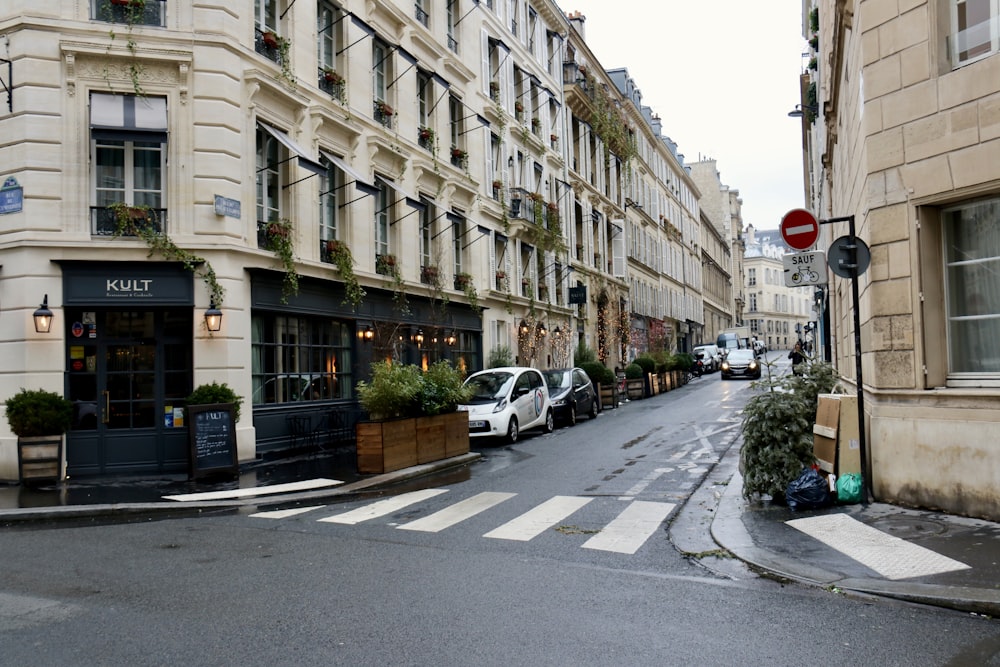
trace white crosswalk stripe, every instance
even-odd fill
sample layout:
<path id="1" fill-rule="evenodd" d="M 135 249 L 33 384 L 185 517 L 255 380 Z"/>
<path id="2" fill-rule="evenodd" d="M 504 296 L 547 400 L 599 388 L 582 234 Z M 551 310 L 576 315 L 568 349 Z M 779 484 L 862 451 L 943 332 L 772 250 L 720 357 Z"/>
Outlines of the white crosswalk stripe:
<path id="1" fill-rule="evenodd" d="M 527 512 L 495 529 L 486 533 L 483 537 L 522 541 L 528 541 L 535 537 L 589 503 L 593 499 L 571 496 L 556 496 Z"/>
<path id="2" fill-rule="evenodd" d="M 397 527 L 398 529 L 427 532 L 438 532 L 484 511 L 516 495 L 512 493 L 485 492 L 461 501 L 433 514 Z"/>
<path id="3" fill-rule="evenodd" d="M 321 519 L 318 521 L 332 523 L 353 525 L 361 522 L 391 514 L 408 506 L 447 492 L 447 489 L 424 489 L 381 500 L 366 506 L 361 507 L 351 511 Z"/>
<path id="4" fill-rule="evenodd" d="M 896 580 L 968 569 L 968 565 L 883 532 L 842 513 L 831 514 L 790 520 L 785 523 L 840 552 L 891 580 Z"/>
<path id="5" fill-rule="evenodd" d="M 642 501 L 632 501 L 619 516 L 610 523 L 599 533 L 583 544 L 583 548 L 602 550 L 626 554 L 634 554 L 657 529 L 674 508 L 676 504 Z"/>
<path id="6" fill-rule="evenodd" d="M 635 554 L 677 506 L 673 503 L 639 501 L 627 497 L 614 500 L 605 499 L 595 513 L 588 514 L 588 521 L 601 514 L 608 516 L 610 507 L 617 513 L 604 527 L 580 546 L 587 549 L 627 554 Z M 484 538 L 527 542 L 558 526 L 562 522 L 594 501 L 593 497 L 569 496 L 554 496 L 483 534 Z M 518 494 L 503 492 L 484 492 L 458 501 L 427 515 L 395 526 L 399 530 L 429 533 L 438 533 L 499 506 Z M 321 523 L 353 525 L 390 515 L 446 493 L 447 489 L 432 488 L 415 491 L 371 502 L 347 511 L 317 519 Z M 309 506 L 259 512 L 249 515 L 254 518 L 275 520 L 293 517 L 318 510 L 325 506 Z"/>

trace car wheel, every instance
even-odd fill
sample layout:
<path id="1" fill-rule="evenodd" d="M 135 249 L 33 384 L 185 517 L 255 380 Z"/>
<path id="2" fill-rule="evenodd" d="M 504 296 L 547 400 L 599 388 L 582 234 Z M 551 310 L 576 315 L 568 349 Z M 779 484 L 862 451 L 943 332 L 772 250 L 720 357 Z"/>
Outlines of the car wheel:
<path id="1" fill-rule="evenodd" d="M 596 396 L 591 398 L 591 403 L 588 415 L 590 419 L 596 419 L 598 412 L 598 408 Z"/>
<path id="2" fill-rule="evenodd" d="M 549 409 L 546 416 L 544 427 L 544 433 L 552 433 L 554 430 L 554 417 L 553 410 Z"/>
<path id="3" fill-rule="evenodd" d="M 570 426 L 575 426 L 578 420 L 577 413 L 577 407 L 575 403 L 571 403 L 569 407 L 568 422 Z"/>
<path id="4" fill-rule="evenodd" d="M 519 434 L 519 430 L 517 418 L 512 416 L 509 423 L 505 441 L 508 443 L 513 444 L 517 442 Z"/>

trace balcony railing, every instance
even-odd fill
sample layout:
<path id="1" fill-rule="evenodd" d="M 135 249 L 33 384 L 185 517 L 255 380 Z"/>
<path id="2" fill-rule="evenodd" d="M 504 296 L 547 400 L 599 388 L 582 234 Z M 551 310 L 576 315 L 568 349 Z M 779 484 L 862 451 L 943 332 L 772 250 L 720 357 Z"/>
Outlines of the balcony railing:
<path id="1" fill-rule="evenodd" d="M 166 27 L 165 14 L 166 0 L 145 0 L 145 2 L 130 2 L 126 0 L 93 0 L 92 4 L 94 20 L 143 26 Z"/>
<path id="2" fill-rule="evenodd" d="M 425 27 L 429 27 L 429 16 L 428 12 L 418 5 L 415 5 L 415 17 L 417 21 Z"/>
<path id="3" fill-rule="evenodd" d="M 113 237 L 118 227 L 114 209 L 101 206 L 90 207 L 91 229 L 91 236 Z M 164 233 L 166 229 L 167 209 L 153 209 L 137 208 L 132 210 L 133 217 L 131 221 L 136 225 L 149 225 L 158 233 Z M 121 236 L 134 236 L 134 233 L 126 232 Z"/>
<path id="4" fill-rule="evenodd" d="M 283 65 L 282 58 L 281 38 L 276 36 L 271 31 L 263 32 L 258 29 L 255 32 L 255 51 L 280 65 Z"/>

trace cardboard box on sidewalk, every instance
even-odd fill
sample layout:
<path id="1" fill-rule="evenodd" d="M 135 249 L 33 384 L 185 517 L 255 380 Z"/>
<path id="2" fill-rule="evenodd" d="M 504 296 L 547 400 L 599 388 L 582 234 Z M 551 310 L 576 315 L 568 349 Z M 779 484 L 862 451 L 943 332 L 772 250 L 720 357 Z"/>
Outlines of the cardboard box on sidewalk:
<path id="1" fill-rule="evenodd" d="M 821 394 L 818 398 L 816 421 L 813 428 L 814 436 L 814 454 L 822 471 L 840 476 L 846 473 L 861 473 L 859 432 L 857 414 L 857 397 L 838 394 Z"/>

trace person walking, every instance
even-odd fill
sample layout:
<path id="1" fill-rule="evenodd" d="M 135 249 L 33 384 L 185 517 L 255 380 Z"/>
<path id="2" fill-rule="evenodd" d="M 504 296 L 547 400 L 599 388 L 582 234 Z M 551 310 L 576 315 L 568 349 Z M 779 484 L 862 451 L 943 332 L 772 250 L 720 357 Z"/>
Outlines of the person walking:
<path id="1" fill-rule="evenodd" d="M 810 358 L 803 352 L 801 342 L 796 342 L 788 357 L 792 362 L 792 370 L 794 375 L 801 375 L 804 370 L 804 362 Z"/>

